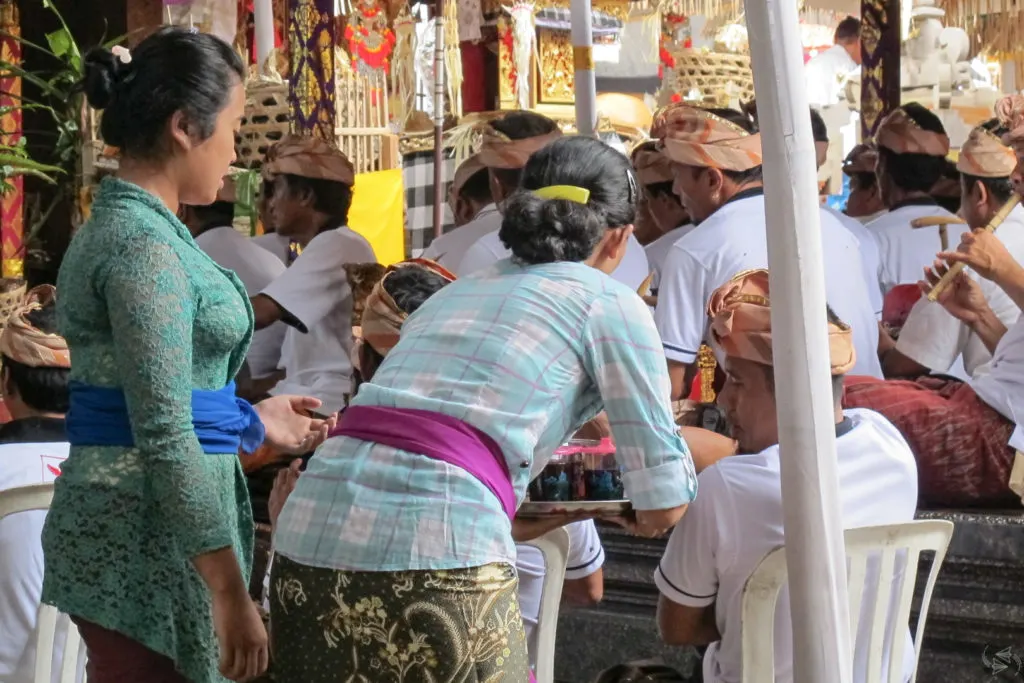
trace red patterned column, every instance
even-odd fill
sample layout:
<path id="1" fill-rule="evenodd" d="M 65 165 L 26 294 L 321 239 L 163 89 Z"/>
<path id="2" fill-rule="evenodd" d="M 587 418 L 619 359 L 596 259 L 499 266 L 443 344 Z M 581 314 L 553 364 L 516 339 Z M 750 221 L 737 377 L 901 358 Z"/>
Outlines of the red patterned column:
<path id="1" fill-rule="evenodd" d="M 861 15 L 862 19 L 861 38 L 862 59 L 861 74 L 861 132 L 864 140 L 871 139 L 884 116 L 901 105 L 900 77 L 901 39 L 900 0 L 861 0 Z"/>
<path id="2" fill-rule="evenodd" d="M 0 197 L 0 255 L 2 259 L 1 276 L 7 278 L 22 278 L 24 269 L 23 180 L 19 176 L 10 182 L 16 188 Z M 19 77 L 0 78 L 0 111 L 6 112 L 0 117 L 0 143 L 13 146 L 21 139 L 22 123 L 22 113 L 20 109 L 7 109 L 19 105 L 22 83 Z M 21 46 L 12 36 L 20 36 L 20 26 L 18 12 L 15 0 L 0 0 L 0 29 L 5 35 L 0 40 L 0 59 L 10 63 L 18 63 L 21 58 Z"/>

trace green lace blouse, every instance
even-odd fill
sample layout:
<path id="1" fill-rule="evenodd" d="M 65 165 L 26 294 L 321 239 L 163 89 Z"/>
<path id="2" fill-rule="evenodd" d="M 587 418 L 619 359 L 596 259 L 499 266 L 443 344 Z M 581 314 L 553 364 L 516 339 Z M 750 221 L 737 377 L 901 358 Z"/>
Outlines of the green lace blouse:
<path id="1" fill-rule="evenodd" d="M 197 247 L 188 230 L 156 197 L 130 183 L 109 177 L 102 182 L 88 219 L 71 242 L 58 277 L 57 322 L 69 345 L 72 361 L 71 379 L 94 385 L 124 389 L 136 447 L 73 447 L 58 479 L 43 535 L 45 566 L 43 601 L 65 612 L 123 634 L 174 660 L 180 673 L 196 683 L 224 681 L 217 671 L 218 645 L 213 631 L 209 593 L 189 559 L 208 551 L 233 546 L 247 580 L 251 561 L 253 533 L 251 507 L 237 453 L 203 454 L 191 423 L 191 389 L 218 389 L 234 378 L 242 363 L 252 335 L 253 315 L 241 281 L 231 272 L 219 267 Z"/>

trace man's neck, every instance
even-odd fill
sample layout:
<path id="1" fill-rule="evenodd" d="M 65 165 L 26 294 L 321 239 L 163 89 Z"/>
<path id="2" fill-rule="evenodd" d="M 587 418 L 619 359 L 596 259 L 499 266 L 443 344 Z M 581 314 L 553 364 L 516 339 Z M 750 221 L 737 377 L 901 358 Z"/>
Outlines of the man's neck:
<path id="1" fill-rule="evenodd" d="M 61 420 L 65 419 L 65 415 L 57 412 L 49 412 L 36 410 L 23 405 L 14 405 L 7 407 L 13 421 L 32 419 L 50 419 Z"/>
<path id="2" fill-rule="evenodd" d="M 332 223 L 330 217 L 320 215 L 310 222 L 311 228 L 300 230 L 294 238 L 300 245 L 304 248 L 318 235 L 328 230 L 338 227 Z"/>
<path id="3" fill-rule="evenodd" d="M 931 200 L 929 193 L 918 191 L 910 191 L 894 188 L 890 193 L 888 205 L 889 210 L 899 206 L 908 202 L 913 202 L 921 200 Z"/>

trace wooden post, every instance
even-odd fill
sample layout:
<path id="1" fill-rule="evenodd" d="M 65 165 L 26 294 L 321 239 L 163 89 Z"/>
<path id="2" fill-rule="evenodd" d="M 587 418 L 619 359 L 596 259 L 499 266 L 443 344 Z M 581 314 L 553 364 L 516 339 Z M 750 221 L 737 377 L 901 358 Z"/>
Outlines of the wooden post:
<path id="1" fill-rule="evenodd" d="M 336 140 L 335 49 L 337 42 L 336 23 L 333 18 L 334 0 L 290 0 L 288 16 L 288 42 L 290 53 L 289 102 L 292 111 L 293 129 L 296 133 L 318 137 L 332 142 Z"/>
<path id="2" fill-rule="evenodd" d="M 866 141 L 873 138 L 879 123 L 887 114 L 901 105 L 900 78 L 901 32 L 901 0 L 861 0 L 861 49 L 862 53 L 860 118 L 862 139 Z"/>
<path id="3" fill-rule="evenodd" d="M 815 155 L 804 76 L 797 3 L 790 0 L 744 0 L 762 141 L 771 297 L 772 345 L 777 404 L 781 460 L 781 483 L 792 618 L 793 681 L 821 683 L 851 683 L 852 662 L 845 548 L 838 491 L 835 434 L 835 413 L 831 386 L 824 272 Z"/>
<path id="4" fill-rule="evenodd" d="M 0 252 L 2 256 L 2 278 L 22 278 L 24 271 L 25 247 L 24 241 L 23 178 L 17 177 L 9 181 L 14 190 L 0 197 Z M 22 138 L 22 110 L 17 108 L 21 103 L 22 82 L 19 77 L 10 76 L 0 79 L 0 110 L 5 112 L 0 117 L 0 143 L 14 146 Z M 0 29 L 11 37 L 0 37 L 0 47 L 4 60 L 14 63 L 21 62 L 21 45 L 15 38 L 21 35 L 18 9 L 15 0 L 1 0 L 0 5 Z"/>

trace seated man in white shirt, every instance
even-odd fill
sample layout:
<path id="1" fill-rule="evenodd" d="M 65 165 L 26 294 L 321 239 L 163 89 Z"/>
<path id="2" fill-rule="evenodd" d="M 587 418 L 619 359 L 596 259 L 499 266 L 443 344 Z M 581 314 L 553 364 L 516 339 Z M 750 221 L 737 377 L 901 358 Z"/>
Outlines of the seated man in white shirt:
<path id="1" fill-rule="evenodd" d="M 740 683 L 743 677 L 741 600 L 745 584 L 766 553 L 785 543 L 781 492 L 779 440 L 775 392 L 767 270 L 741 273 L 714 294 L 709 307 L 714 342 L 724 350 L 727 382 L 718 402 L 727 412 L 741 453 L 721 460 L 699 473 L 699 494 L 673 532 L 654 578 L 659 590 L 658 623 L 662 639 L 669 645 L 709 645 L 703 661 L 704 683 Z M 844 528 L 908 522 L 914 519 L 917 495 L 917 474 L 913 454 L 897 429 L 882 416 L 869 410 L 842 411 L 843 375 L 854 367 L 855 354 L 850 328 L 828 311 L 828 326 L 835 423 L 839 498 Z M 793 682 L 790 604 L 784 589 L 776 608 L 774 636 L 775 683 Z M 854 682 L 866 682 L 865 660 L 870 641 L 872 618 L 861 618 L 854 651 Z M 915 662 L 908 624 L 886 625 L 886 634 L 897 628 L 905 632 L 904 680 L 909 680 Z M 878 583 L 877 573 L 861 604 L 872 610 Z"/>
<path id="2" fill-rule="evenodd" d="M 657 295 L 661 272 L 668 252 L 676 240 L 694 228 L 685 209 L 673 191 L 673 183 L 674 179 L 671 162 L 657 147 L 657 142 L 652 140 L 637 146 L 632 153 L 632 161 L 637 174 L 638 181 L 642 185 L 649 215 L 661 235 L 644 246 L 653 277 L 650 288 L 652 295 Z"/>
<path id="3" fill-rule="evenodd" d="M 952 315 L 940 304 L 922 297 L 911 311 L 894 346 L 883 352 L 883 368 L 887 377 L 916 377 L 932 373 L 949 374 L 958 358 L 962 359 L 967 378 L 986 372 L 992 354 L 983 341 L 968 325 Z M 957 167 L 961 174 L 961 212 L 971 230 L 985 227 L 1014 194 L 1010 177 L 1017 163 L 1013 150 L 1003 144 L 1000 138 L 1006 131 L 998 127 L 998 121 L 994 120 L 974 129 L 960 150 Z M 991 281 L 968 273 L 977 283 L 988 305 L 1003 325 L 1010 326 L 1019 318 L 1020 310 L 1003 290 Z M 1024 208 L 1017 206 L 1011 211 L 995 234 L 1015 260 L 1024 263 Z"/>
<path id="4" fill-rule="evenodd" d="M 747 116 L 726 109 L 718 113 L 678 104 L 663 111 L 655 125 L 662 133 L 662 147 L 674 164 L 675 190 L 697 227 L 675 242 L 667 257 L 661 278 L 655 317 L 669 363 L 674 399 L 682 398 L 697 372 L 696 359 L 707 328 L 706 306 L 712 292 L 740 271 L 767 267 L 767 244 L 765 206 L 761 173 L 761 142 Z M 881 370 L 877 356 L 878 326 L 864 274 L 859 244 L 853 234 L 828 212 L 819 211 L 828 299 L 841 317 L 853 326 L 858 357 L 856 373 L 881 378 Z"/>
<path id="5" fill-rule="evenodd" d="M 482 236 L 500 227 L 500 213 L 492 198 L 491 184 L 489 172 L 480 162 L 478 156 L 474 155 L 461 164 L 456 171 L 448 195 L 448 203 L 454 218 L 455 229 L 433 240 L 421 257 L 433 260 L 450 269 L 454 269 L 459 265 L 467 250 Z"/>
<path id="6" fill-rule="evenodd" d="M 881 197 L 888 211 L 866 225 L 878 240 L 881 265 L 879 281 L 885 295 L 896 285 L 917 283 L 924 268 L 930 265 L 941 245 L 939 227 L 912 228 L 913 219 L 940 216 L 956 220 L 953 214 L 940 207 L 930 193 L 943 173 L 950 147 L 949 139 L 939 118 L 920 104 L 909 103 L 891 112 L 881 123 L 875 137 L 879 155 L 876 170 Z M 947 227 L 949 243 L 956 244 L 961 233 L 967 230 L 966 226 L 952 224 Z"/>
<path id="7" fill-rule="evenodd" d="M 964 382 L 950 378 L 925 376 L 912 380 L 877 380 L 869 378 L 849 378 L 843 405 L 877 410 L 898 427 L 911 446 L 918 461 L 921 502 L 944 507 L 1020 505 L 1020 498 L 1008 486 L 1016 450 L 1007 444 L 1024 414 L 1024 317 L 1006 327 L 988 305 L 978 283 L 961 271 L 950 286 L 936 298 L 948 312 L 970 327 L 993 355 L 987 370 Z M 956 251 L 941 252 L 919 287 L 927 293 L 947 270 L 946 263 L 964 263 L 978 275 L 995 283 L 1019 309 L 1024 309 L 1024 268 L 995 234 L 981 230 L 963 233 Z M 1018 164 L 1011 177 L 1019 192 L 1024 156 L 1024 97 L 1014 94 L 996 108 L 1007 115 L 1007 140 L 1016 153 Z"/>
<path id="8" fill-rule="evenodd" d="M 280 358 L 286 377 L 269 392 L 273 395 L 294 393 L 320 398 L 325 415 L 344 409 L 351 390 L 352 294 L 343 264 L 376 262 L 376 257 L 368 242 L 346 226 L 355 176 L 353 166 L 339 149 L 320 139 L 290 135 L 274 146 L 268 154 L 264 169 L 275 178 L 275 187 L 269 208 L 278 232 L 285 235 L 313 235 L 302 253 L 288 269 L 252 299 L 256 329 L 263 329 L 280 320 L 289 324 Z"/>
<path id="9" fill-rule="evenodd" d="M 64 417 L 68 407 L 68 380 L 70 361 L 66 343 L 56 332 L 54 289 L 48 285 L 31 290 L 21 309 L 12 314 L 0 338 L 0 357 L 3 367 L 0 373 L 5 404 L 13 419 L 0 427 L 0 495 L 6 490 L 53 482 L 69 452 Z M 0 520 L 0 681 L 7 683 L 33 683 L 35 664 L 34 636 L 43 583 L 43 557 L 41 535 L 47 511 L 29 511 L 15 514 Z M 60 672 L 60 660 L 53 671 Z M 62 642 L 63 634 L 59 634 L 57 642 Z"/>
<path id="10" fill-rule="evenodd" d="M 254 296 L 285 271 L 286 266 L 279 258 L 260 246 L 233 227 L 236 193 L 235 180 L 231 177 L 225 177 L 223 186 L 218 195 L 218 201 L 208 206 L 188 207 L 185 221 L 200 248 L 218 265 L 235 273 L 241 281 L 249 296 Z M 279 322 L 255 333 L 246 358 L 245 382 L 239 381 L 239 394 L 251 400 L 258 400 L 281 379 L 282 373 L 278 370 L 282 346 L 287 329 L 285 324 Z"/>
<path id="11" fill-rule="evenodd" d="M 516 111 L 490 122 L 484 133 L 478 158 L 489 170 L 493 198 L 499 208 L 507 195 L 517 188 L 522 169 L 531 154 L 562 135 L 556 123 L 546 117 L 531 112 Z M 454 271 L 461 277 L 485 269 L 511 256 L 511 252 L 502 241 L 499 235 L 501 224 L 500 216 L 494 216 L 492 230 L 481 237 L 468 249 Z M 611 276 L 634 289 L 638 289 L 650 272 L 643 248 L 634 236 L 630 235 L 626 253 L 617 269 Z"/>

